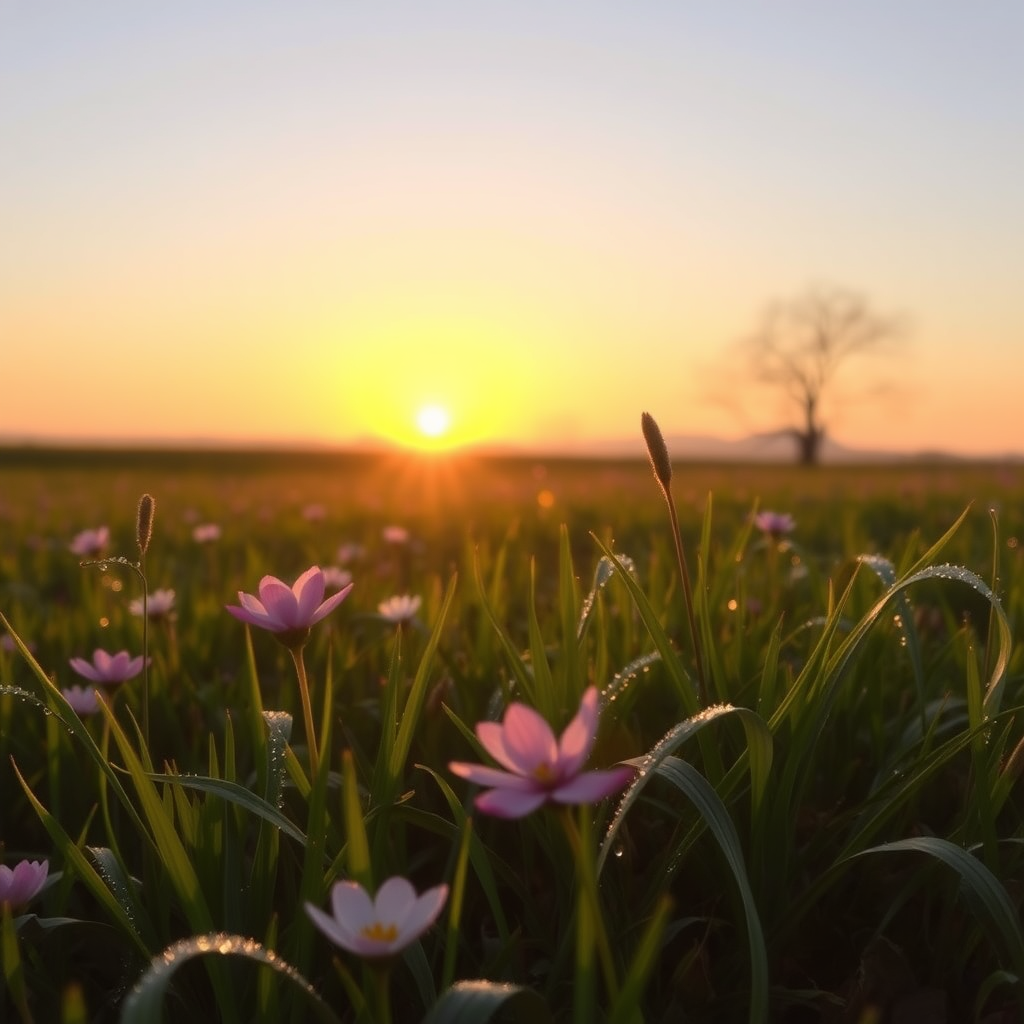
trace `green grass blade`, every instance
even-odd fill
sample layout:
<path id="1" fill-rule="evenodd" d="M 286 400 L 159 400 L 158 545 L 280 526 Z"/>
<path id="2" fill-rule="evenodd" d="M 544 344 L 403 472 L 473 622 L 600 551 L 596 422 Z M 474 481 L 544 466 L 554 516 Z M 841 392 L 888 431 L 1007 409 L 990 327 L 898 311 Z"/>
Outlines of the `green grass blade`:
<path id="1" fill-rule="evenodd" d="M 35 796 L 15 763 L 14 771 L 25 794 L 64 861 L 72 867 L 101 906 L 145 956 L 151 956 L 153 951 L 140 934 L 130 914 L 78 846 L 67 834 L 56 819 L 52 816 Z"/>
<path id="2" fill-rule="evenodd" d="M 751 982 L 749 1021 L 753 1024 L 768 1021 L 769 1005 L 769 984 L 768 957 L 759 914 L 749 882 L 740 841 L 734 825 L 721 799 L 704 777 L 685 761 L 672 757 L 659 764 L 654 771 L 680 789 L 692 801 L 722 850 L 739 890 L 746 918 L 750 956 Z"/>
<path id="3" fill-rule="evenodd" d="M 492 626 L 506 655 L 509 666 L 516 680 L 517 685 L 522 694 L 532 702 L 536 703 L 535 687 L 533 678 L 524 661 L 520 652 L 496 614 L 487 595 L 480 573 L 480 563 L 476 562 L 474 567 L 479 599 L 484 612 Z"/>
<path id="4" fill-rule="evenodd" d="M 530 664 L 533 675 L 533 701 L 536 708 L 547 721 L 551 722 L 555 720 L 559 710 L 556 706 L 557 701 L 545 643 L 537 616 L 536 605 L 536 563 L 531 559 L 530 570 L 530 588 L 527 606 L 527 620 L 530 651 Z"/>
<path id="5" fill-rule="evenodd" d="M 634 955 L 620 990 L 609 1015 L 609 1024 L 631 1024 L 642 1019 L 640 1008 L 641 999 L 648 980 L 658 963 L 664 932 L 672 910 L 672 898 L 667 894 L 663 894 L 645 928 L 639 945 Z"/>
<path id="6" fill-rule="evenodd" d="M 450 986 L 454 978 L 460 933 L 460 925 L 469 860 L 470 847 L 473 836 L 472 819 L 467 819 L 464 827 L 461 832 L 454 876 L 452 882 L 448 910 L 448 922 L 446 935 L 444 961 L 441 978 L 441 986 L 444 990 Z"/>
<path id="7" fill-rule="evenodd" d="M 196 932 L 212 931 L 212 919 L 193 866 L 175 828 L 173 819 L 157 792 L 156 787 L 113 714 L 106 706 L 101 705 L 111 731 L 136 790 L 143 815 L 148 823 L 158 855 L 181 902 L 183 911 Z"/>
<path id="8" fill-rule="evenodd" d="M 470 817 L 466 814 L 461 802 L 448 783 L 438 772 L 426 765 L 416 765 L 419 769 L 427 772 L 434 779 L 448 804 L 455 821 L 455 827 L 459 832 L 468 831 L 470 835 L 470 843 L 469 856 L 476 876 L 487 900 L 502 946 L 508 942 L 510 933 L 506 917 L 499 896 L 491 858 L 475 831 L 470 828 Z"/>
<path id="9" fill-rule="evenodd" d="M 685 715 L 692 716 L 700 710 L 696 685 L 685 671 L 678 653 L 669 638 L 643 590 L 616 555 L 595 535 L 591 534 L 600 549 L 616 566 L 641 619 L 662 659 L 677 692 Z"/>
<path id="10" fill-rule="evenodd" d="M 559 602 L 561 625 L 560 659 L 558 681 L 560 688 L 554 695 L 556 702 L 559 706 L 568 706 L 579 701 L 582 690 L 580 683 L 578 665 L 580 654 L 576 638 L 579 600 L 568 530 L 563 522 L 559 532 Z"/>
<path id="11" fill-rule="evenodd" d="M 309 1001 L 315 1019 L 326 1024 L 341 1024 L 341 1020 L 318 994 L 313 987 L 297 970 L 254 939 L 220 932 L 193 936 L 174 943 L 154 959 L 123 1002 L 120 1024 L 159 1024 L 164 1019 L 163 1006 L 165 994 L 175 971 L 186 963 L 200 957 L 238 957 L 274 971 L 303 992 Z"/>
<path id="12" fill-rule="evenodd" d="M 971 899 L 971 905 L 996 946 L 1000 948 L 1018 977 L 1024 977 L 1024 937 L 1018 912 L 1013 900 L 998 878 L 973 855 L 956 844 L 940 837 L 924 836 L 894 841 L 864 850 L 854 856 L 905 851 L 924 853 L 940 861 L 957 872 Z"/>
<path id="13" fill-rule="evenodd" d="M 446 590 L 435 624 L 425 648 L 401 715 L 401 720 L 389 766 L 389 804 L 397 792 L 410 751 L 425 699 L 433 661 L 456 590 L 457 576 L 453 575 Z"/>
<path id="14" fill-rule="evenodd" d="M 498 1013 L 503 1024 L 554 1024 L 554 1019 L 543 999 L 534 991 L 523 986 L 485 981 L 460 981 L 444 993 L 424 1019 L 421 1024 L 486 1024 L 497 1019 Z"/>
<path id="15" fill-rule="evenodd" d="M 272 825 L 304 847 L 307 842 L 307 836 L 277 808 L 241 785 L 224 779 L 195 775 L 184 776 L 158 773 L 147 773 L 147 777 L 155 783 L 168 785 L 215 795 L 232 804 L 252 813 L 260 819 Z"/>
<path id="16" fill-rule="evenodd" d="M 610 851 L 614 848 L 617 836 L 626 816 L 639 799 L 652 777 L 652 770 L 708 725 L 727 716 L 734 716 L 744 725 L 754 813 L 757 814 L 767 786 L 773 755 L 772 737 L 763 720 L 753 710 L 727 705 L 716 705 L 674 726 L 643 757 L 630 759 L 627 763 L 633 764 L 639 769 L 638 774 L 623 793 L 601 844 L 597 862 L 597 870 L 599 876 Z"/>
<path id="17" fill-rule="evenodd" d="M 351 750 L 344 750 L 343 755 L 343 808 L 346 836 L 346 852 L 347 864 L 350 877 L 370 892 L 374 891 L 373 873 L 369 848 L 362 807 L 359 796 L 354 759 Z"/>

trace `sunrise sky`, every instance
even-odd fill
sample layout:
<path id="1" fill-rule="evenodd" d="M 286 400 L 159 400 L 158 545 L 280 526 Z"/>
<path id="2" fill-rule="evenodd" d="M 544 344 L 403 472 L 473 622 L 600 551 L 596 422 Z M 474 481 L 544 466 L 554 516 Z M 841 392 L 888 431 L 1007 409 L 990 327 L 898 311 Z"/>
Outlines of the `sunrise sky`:
<path id="1" fill-rule="evenodd" d="M 831 434 L 849 446 L 987 452 L 1024 449 L 1024 5 L 1017 1 L 866 0 L 856 3 L 357 2 L 0 2 L 0 439 L 138 440 L 487 442 L 545 446 L 638 436 L 639 412 L 650 410 L 666 432 L 739 436 L 788 422 L 778 395 L 751 387 L 734 347 L 772 302 L 826 282 L 861 291 L 879 311 L 904 316 L 906 342 L 886 358 L 850 363 L 827 419 Z"/>

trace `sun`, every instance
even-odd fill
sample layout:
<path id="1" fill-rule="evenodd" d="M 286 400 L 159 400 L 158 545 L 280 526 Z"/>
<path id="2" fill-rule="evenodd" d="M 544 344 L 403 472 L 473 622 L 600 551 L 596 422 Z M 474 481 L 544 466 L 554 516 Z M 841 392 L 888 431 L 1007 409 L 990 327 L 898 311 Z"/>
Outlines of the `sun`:
<path id="1" fill-rule="evenodd" d="M 415 416 L 416 426 L 420 436 L 420 442 L 425 446 L 432 447 L 443 446 L 451 426 L 451 417 L 449 411 L 439 404 L 431 403 L 420 407 Z"/>

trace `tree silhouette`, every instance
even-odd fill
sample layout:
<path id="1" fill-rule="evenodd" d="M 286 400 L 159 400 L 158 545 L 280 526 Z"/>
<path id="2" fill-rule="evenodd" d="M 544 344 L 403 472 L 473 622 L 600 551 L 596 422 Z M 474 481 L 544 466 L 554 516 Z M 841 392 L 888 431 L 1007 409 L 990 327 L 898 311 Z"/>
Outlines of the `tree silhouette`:
<path id="1" fill-rule="evenodd" d="M 758 330 L 739 343 L 748 360 L 754 380 L 780 390 L 798 416 L 798 424 L 779 431 L 796 441 L 798 460 L 803 465 L 817 465 L 826 429 L 822 416 L 825 396 L 832 390 L 837 372 L 851 357 L 883 348 L 900 334 L 901 327 L 898 319 L 875 313 L 865 298 L 856 292 L 836 287 L 812 287 L 797 298 L 772 305 L 767 311 Z"/>

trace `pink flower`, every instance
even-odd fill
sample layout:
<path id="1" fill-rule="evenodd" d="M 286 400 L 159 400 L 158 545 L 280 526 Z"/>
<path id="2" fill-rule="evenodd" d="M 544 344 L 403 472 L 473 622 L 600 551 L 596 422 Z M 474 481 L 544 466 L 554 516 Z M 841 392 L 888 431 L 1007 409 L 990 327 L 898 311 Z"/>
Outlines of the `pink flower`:
<path id="1" fill-rule="evenodd" d="M 71 552 L 80 557 L 93 557 L 103 554 L 109 543 L 109 529 L 106 525 L 93 529 L 87 529 L 80 532 L 74 537 L 69 547 Z"/>
<path id="2" fill-rule="evenodd" d="M 13 637 L 6 633 L 0 635 L 0 649 L 7 653 L 15 653 L 18 649 Z M 35 644 L 31 642 L 26 642 L 27 647 L 31 652 L 36 649 Z"/>
<path id="3" fill-rule="evenodd" d="M 39 893 L 45 883 L 48 873 L 48 862 L 22 860 L 12 868 L 0 864 L 0 905 L 7 904 L 12 908 L 19 907 L 27 903 Z"/>
<path id="4" fill-rule="evenodd" d="M 170 616 L 174 609 L 175 595 L 175 589 L 158 588 L 153 593 L 149 594 L 145 603 L 142 598 L 132 599 L 129 605 L 130 614 L 137 616 L 142 616 L 145 609 L 150 619 L 162 619 Z"/>
<path id="5" fill-rule="evenodd" d="M 132 678 L 142 671 L 144 660 L 142 655 L 132 658 L 125 649 L 112 655 L 101 649 L 96 649 L 91 663 L 83 658 L 73 657 L 69 660 L 70 667 L 80 675 L 92 682 L 106 684 L 117 684 Z"/>
<path id="6" fill-rule="evenodd" d="M 411 596 L 407 594 L 393 596 L 383 601 L 378 604 L 378 612 L 383 619 L 395 624 L 411 620 L 416 614 L 421 606 L 422 600 L 420 596 Z"/>
<path id="7" fill-rule="evenodd" d="M 93 686 L 85 687 L 74 685 L 70 687 L 62 689 L 62 694 L 79 717 L 95 713 L 99 709 L 97 688 Z"/>
<path id="8" fill-rule="evenodd" d="M 429 889 L 419 896 L 410 882 L 402 876 L 394 876 L 384 881 L 373 900 L 363 887 L 352 881 L 339 881 L 331 889 L 332 916 L 307 901 L 306 910 L 316 926 L 335 943 L 348 951 L 367 958 L 381 958 L 393 955 L 414 941 L 432 925 L 442 910 L 448 894 L 448 885 L 442 884 Z"/>
<path id="9" fill-rule="evenodd" d="M 323 573 L 325 584 L 325 588 L 337 590 L 343 588 L 352 582 L 352 574 L 349 570 L 334 566 L 330 566 L 323 569 Z"/>
<path id="10" fill-rule="evenodd" d="M 341 565 L 364 558 L 366 553 L 365 549 L 362 545 L 352 542 L 346 542 L 339 546 L 336 556 L 338 561 Z"/>
<path id="11" fill-rule="evenodd" d="M 399 525 L 390 525 L 383 528 L 382 532 L 382 536 L 386 543 L 397 545 L 403 545 L 409 542 L 410 536 L 409 532 L 406 528 Z"/>
<path id="12" fill-rule="evenodd" d="M 222 531 L 220 526 L 215 523 L 203 523 L 195 526 L 192 531 L 192 537 L 195 542 L 200 543 L 210 543 L 220 539 Z"/>
<path id="13" fill-rule="evenodd" d="M 754 525 L 767 535 L 777 539 L 792 532 L 796 524 L 794 518 L 788 513 L 782 513 L 766 510 L 756 514 L 754 518 Z"/>
<path id="14" fill-rule="evenodd" d="M 302 574 L 291 587 L 271 575 L 264 576 L 259 585 L 259 598 L 239 591 L 240 606 L 228 605 L 227 609 L 236 619 L 273 632 L 288 648 L 302 647 L 308 638 L 311 627 L 332 612 L 350 592 L 354 584 L 350 583 L 324 601 L 325 579 L 322 570 L 315 565 Z"/>
<path id="15" fill-rule="evenodd" d="M 578 804 L 595 802 L 621 789 L 634 775 L 634 768 L 624 767 L 601 771 L 581 772 L 596 738 L 598 723 L 598 691 L 590 686 L 584 693 L 579 710 L 557 741 L 547 722 L 533 709 L 520 703 L 509 704 L 502 723 L 482 722 L 476 725 L 476 734 L 486 751 L 508 771 L 477 764 L 453 762 L 448 766 L 454 774 L 476 784 L 492 788 L 476 796 L 475 803 L 480 811 L 504 818 L 518 818 L 530 813 L 549 800 L 563 804 Z"/>

